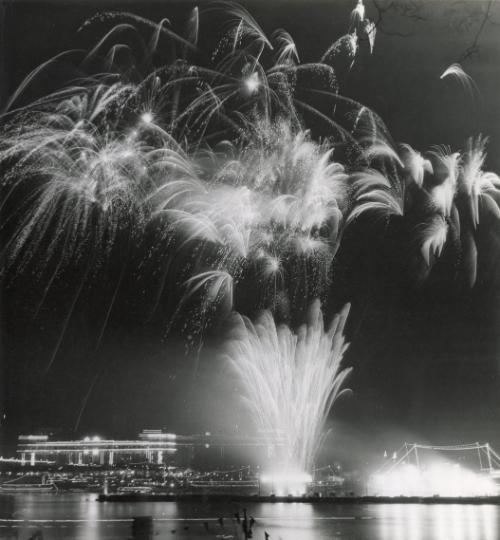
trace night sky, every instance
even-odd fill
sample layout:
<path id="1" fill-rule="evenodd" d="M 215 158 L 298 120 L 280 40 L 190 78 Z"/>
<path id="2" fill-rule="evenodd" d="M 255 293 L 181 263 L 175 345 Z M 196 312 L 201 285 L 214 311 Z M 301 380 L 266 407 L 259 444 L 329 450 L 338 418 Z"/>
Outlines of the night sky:
<path id="1" fill-rule="evenodd" d="M 4 275 L 1 302 L 2 329 L 3 443 L 11 445 L 18 433 L 49 427 L 66 434 L 98 434 L 118 437 L 133 436 L 143 428 L 166 428 L 175 432 L 242 432 L 251 428 L 238 397 L 239 387 L 218 353 L 225 323 L 214 325 L 201 352 L 187 350 L 177 327 L 167 333 L 165 322 L 178 293 L 173 285 L 164 293 L 158 310 L 151 314 L 153 296 L 147 271 L 139 278 L 123 266 L 119 252 L 96 279 L 97 285 L 82 292 L 59 346 L 58 341 L 82 268 L 70 267 L 55 280 L 39 312 L 34 313 L 47 284 L 32 270 L 16 276 Z M 324 455 L 346 460 L 363 452 L 401 445 L 404 440 L 445 444 L 487 441 L 500 450 L 498 423 L 500 408 L 500 310 L 499 237 L 489 229 L 500 224 L 485 223 L 479 230 L 479 276 L 472 290 L 457 275 L 453 253 L 448 248 L 425 281 L 411 278 L 404 234 L 395 222 L 389 224 L 385 240 L 380 239 L 380 224 L 371 228 L 355 227 L 346 235 L 335 264 L 330 311 L 350 300 L 353 308 L 347 332 L 351 345 L 344 364 L 355 367 L 348 384 L 353 393 L 342 397 L 334 407 Z M 478 41 L 479 53 L 462 62 L 465 70 L 473 77 L 483 98 L 471 101 L 455 79 L 439 80 L 440 74 L 472 44 L 481 20 L 481 2 L 423 2 L 417 19 L 384 13 L 384 32 L 378 32 L 372 56 L 365 50 L 342 81 L 342 93 L 372 107 L 385 122 L 395 141 L 408 143 L 422 151 L 437 143 L 460 149 L 468 136 L 482 133 L 490 137 L 487 169 L 500 173 L 500 31 L 500 7 L 496 3 Z M 83 37 L 75 32 L 85 19 L 100 11 L 125 9 L 156 21 L 165 16 L 179 24 L 185 21 L 194 2 L 20 2 L 4 3 L 1 92 L 3 101 L 30 70 L 61 50 L 81 47 Z M 328 46 L 347 30 L 352 1 L 273 1 L 244 3 L 267 33 L 282 26 L 294 36 L 301 59 L 317 60 Z M 101 340 L 99 338 L 117 280 L 123 281 Z M 367 15 L 376 20 L 374 6 L 367 0 Z M 50 87 L 51 79 L 39 83 Z M 46 369 L 57 347 L 50 369 Z"/>

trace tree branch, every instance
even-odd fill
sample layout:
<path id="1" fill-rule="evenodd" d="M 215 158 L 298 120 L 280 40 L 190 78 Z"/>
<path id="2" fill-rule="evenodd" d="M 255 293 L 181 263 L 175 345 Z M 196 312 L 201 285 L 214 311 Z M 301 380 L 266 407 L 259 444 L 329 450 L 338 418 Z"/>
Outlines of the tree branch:
<path id="1" fill-rule="evenodd" d="M 385 20 L 384 18 L 387 13 L 392 12 L 396 15 L 413 21 L 421 22 L 428 20 L 420 12 L 421 6 L 418 1 L 413 0 L 407 3 L 399 3 L 393 0 L 384 6 L 377 0 L 372 0 L 372 3 L 377 13 L 377 18 L 374 22 L 377 31 L 389 36 L 402 37 L 409 37 L 414 34 L 411 32 L 400 32 L 392 30 L 388 30 L 385 25 Z"/>
<path id="2" fill-rule="evenodd" d="M 475 35 L 472 43 L 461 55 L 458 60 L 458 63 L 461 63 L 475 55 L 479 54 L 479 41 L 482 33 L 486 25 L 490 18 L 491 7 L 492 7 L 494 0 L 489 0 L 488 4 L 477 31 Z"/>

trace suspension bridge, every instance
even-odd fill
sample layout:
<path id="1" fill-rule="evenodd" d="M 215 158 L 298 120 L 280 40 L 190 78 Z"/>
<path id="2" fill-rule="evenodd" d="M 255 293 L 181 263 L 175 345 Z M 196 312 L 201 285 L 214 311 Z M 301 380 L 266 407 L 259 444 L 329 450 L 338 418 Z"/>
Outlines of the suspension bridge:
<path id="1" fill-rule="evenodd" d="M 477 442 L 468 444 L 461 444 L 446 446 L 427 445 L 415 443 L 409 443 L 405 442 L 399 450 L 393 454 L 392 459 L 384 462 L 378 472 L 388 472 L 403 464 L 412 464 L 420 469 L 422 464 L 421 460 L 423 452 L 432 452 L 434 455 L 439 454 L 460 453 L 458 452 L 467 453 L 477 462 L 479 472 L 488 474 L 493 478 L 500 479 L 500 456 L 492 447 L 489 443 L 481 443 Z"/>
<path id="2" fill-rule="evenodd" d="M 398 495 L 437 496 L 497 496 L 500 492 L 500 456 L 489 443 L 460 444 L 445 446 L 405 442 L 391 457 L 384 453 L 384 462 L 369 480 L 370 489 L 374 494 L 394 496 Z"/>

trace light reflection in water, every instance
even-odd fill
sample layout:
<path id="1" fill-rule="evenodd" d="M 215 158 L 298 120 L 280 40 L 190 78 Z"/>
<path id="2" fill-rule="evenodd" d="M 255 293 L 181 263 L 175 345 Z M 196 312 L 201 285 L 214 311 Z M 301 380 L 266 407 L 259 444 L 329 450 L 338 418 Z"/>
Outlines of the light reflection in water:
<path id="1" fill-rule="evenodd" d="M 452 505 L 450 515 L 452 521 L 451 528 L 452 533 L 452 537 L 457 540 L 464 540 L 464 535 L 466 523 L 465 520 L 466 515 L 463 508 L 459 505 Z"/>
<path id="2" fill-rule="evenodd" d="M 422 507 L 419 505 L 412 505 L 407 509 L 409 520 L 409 540 L 420 540 L 421 536 L 420 526 L 421 520 L 421 513 Z"/>
<path id="3" fill-rule="evenodd" d="M 268 532 L 272 538 L 282 537 L 288 540 L 316 540 L 318 537 L 315 531 L 315 526 L 318 521 L 314 506 L 309 504 L 293 503 L 275 503 L 275 508 L 271 508 L 269 504 L 262 504 L 255 508 L 254 512 L 258 519 L 258 526 L 255 531 L 255 537 L 260 538 L 264 536 L 264 531 Z"/>
<path id="4" fill-rule="evenodd" d="M 447 532 L 448 532 L 446 520 L 446 512 L 449 511 L 449 507 L 444 507 L 435 505 L 437 506 L 432 506 L 433 535 L 438 538 L 445 540 L 447 537 Z"/>
<path id="5" fill-rule="evenodd" d="M 376 533 L 374 537 L 378 540 L 498 540 L 498 527 L 500 516 L 499 508 L 493 505 L 457 505 L 446 504 L 436 505 L 390 504 L 388 505 L 374 505 L 374 509 Z"/>
<path id="6" fill-rule="evenodd" d="M 485 505 L 480 508 L 481 511 L 480 526 L 482 526 L 482 533 L 481 537 L 487 540 L 498 540 L 498 532 L 499 510 L 498 506 L 489 505 Z"/>
<path id="7" fill-rule="evenodd" d="M 96 521 L 99 517 L 99 510 L 98 506 L 99 504 L 94 498 L 90 498 L 90 500 L 81 503 L 81 508 L 80 513 L 86 517 L 87 521 L 84 522 L 82 528 L 82 534 L 89 540 L 99 540 L 100 533 L 102 537 L 102 533 L 100 530 L 100 522 Z"/>
<path id="8" fill-rule="evenodd" d="M 499 536 L 500 508 L 493 505 L 429 505 L 407 504 L 338 505 L 326 503 L 276 503 L 242 504 L 218 502 L 122 503 L 98 503 L 92 494 L 60 494 L 56 496 L 27 494 L 16 496 L 16 509 L 12 517 L 23 522 L 10 523 L 0 522 L 0 538 L 28 538 L 38 529 L 42 530 L 44 540 L 121 540 L 131 537 L 131 517 L 152 515 L 154 522 L 154 533 L 157 538 L 173 538 L 171 531 L 176 530 L 175 537 L 179 540 L 209 540 L 222 533 L 231 534 L 236 538 L 240 530 L 231 518 L 237 510 L 241 514 L 243 506 L 247 506 L 248 514 L 256 518 L 254 538 L 264 538 L 264 530 L 271 535 L 271 539 L 298 540 L 352 540 L 360 538 L 374 540 L 497 540 Z M 224 530 L 217 521 L 220 516 L 224 516 Z M 209 521 L 209 532 L 205 528 L 204 521 Z"/>

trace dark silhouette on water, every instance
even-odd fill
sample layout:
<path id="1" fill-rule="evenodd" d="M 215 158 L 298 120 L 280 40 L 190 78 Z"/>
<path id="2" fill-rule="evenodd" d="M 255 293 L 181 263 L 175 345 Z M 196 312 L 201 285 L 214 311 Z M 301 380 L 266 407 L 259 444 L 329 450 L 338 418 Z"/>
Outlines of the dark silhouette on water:
<path id="1" fill-rule="evenodd" d="M 33 535 L 28 538 L 28 540 L 44 540 L 43 534 L 42 531 L 38 530 L 33 534 Z"/>
<path id="2" fill-rule="evenodd" d="M 132 525 L 132 540 L 151 540 L 153 536 L 153 520 L 152 516 L 141 516 L 139 517 L 134 517 Z"/>
<path id="3" fill-rule="evenodd" d="M 358 496 L 354 495 L 344 496 L 328 496 L 324 497 L 316 496 L 273 496 L 242 495 L 204 494 L 169 495 L 163 494 L 141 494 L 132 493 L 128 494 L 121 494 L 99 495 L 97 499 L 100 502 L 175 502 L 204 500 L 208 497 L 212 501 L 228 502 L 275 503 L 299 503 L 347 505 L 358 504 L 451 504 L 484 505 L 500 505 L 500 496 L 445 497 L 437 496 L 426 497 L 412 496 Z M 235 513 L 234 517 L 237 523 L 241 523 L 242 519 L 239 513 Z"/>

